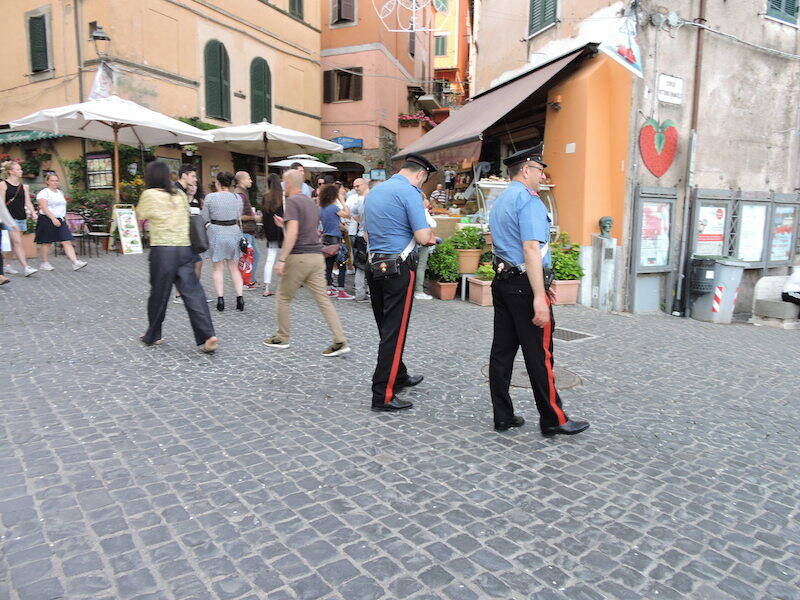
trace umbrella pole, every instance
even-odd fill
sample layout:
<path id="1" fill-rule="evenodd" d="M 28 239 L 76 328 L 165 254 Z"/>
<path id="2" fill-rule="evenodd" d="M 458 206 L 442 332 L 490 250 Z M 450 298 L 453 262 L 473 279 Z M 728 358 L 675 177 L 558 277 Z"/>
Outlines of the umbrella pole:
<path id="1" fill-rule="evenodd" d="M 115 200 L 118 205 L 120 202 L 120 181 L 119 158 L 119 142 L 118 138 L 119 126 L 113 126 L 114 138 L 114 154 L 113 158 L 114 162 L 115 194 Z"/>

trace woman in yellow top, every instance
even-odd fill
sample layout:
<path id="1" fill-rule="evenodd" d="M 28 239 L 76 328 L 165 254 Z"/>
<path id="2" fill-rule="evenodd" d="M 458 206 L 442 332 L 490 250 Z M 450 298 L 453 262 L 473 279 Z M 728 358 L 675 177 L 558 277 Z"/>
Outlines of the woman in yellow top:
<path id="1" fill-rule="evenodd" d="M 195 273 L 194 267 L 196 256 L 191 248 L 189 233 L 189 207 L 187 197 L 175 188 L 171 179 L 168 166 L 163 161 L 155 161 L 148 164 L 145 170 L 145 189 L 140 198 L 136 211 L 139 218 L 148 220 L 150 233 L 150 251 L 149 258 L 151 290 L 148 302 L 148 330 L 140 339 L 147 346 L 162 344 L 161 331 L 173 285 L 177 288 L 184 302 L 194 334 L 196 343 L 204 353 L 213 353 L 218 345 L 204 291 Z"/>

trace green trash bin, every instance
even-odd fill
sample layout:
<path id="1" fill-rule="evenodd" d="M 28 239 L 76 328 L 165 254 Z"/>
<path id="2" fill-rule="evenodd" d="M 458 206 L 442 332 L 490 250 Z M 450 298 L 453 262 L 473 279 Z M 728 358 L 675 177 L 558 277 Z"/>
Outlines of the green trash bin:
<path id="1" fill-rule="evenodd" d="M 690 292 L 701 294 L 692 301 L 691 317 L 697 320 L 715 323 L 723 323 L 728 324 L 732 322 L 734 309 L 744 269 L 748 267 L 747 263 L 731 259 L 721 258 L 711 259 L 692 259 L 692 275 L 690 281 Z M 695 261 L 697 261 L 697 285 L 695 285 Z M 713 280 L 710 276 L 710 266 L 713 261 Z"/>

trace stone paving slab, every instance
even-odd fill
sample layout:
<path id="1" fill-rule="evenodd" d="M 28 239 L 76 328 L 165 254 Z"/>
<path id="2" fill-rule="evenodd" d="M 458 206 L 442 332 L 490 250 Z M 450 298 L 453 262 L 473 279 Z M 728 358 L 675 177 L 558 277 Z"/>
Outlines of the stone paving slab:
<path id="1" fill-rule="evenodd" d="M 493 432 L 484 366 L 488 359 L 492 310 L 460 302 L 416 302 L 407 347 L 408 368 L 427 377 L 423 384 L 404 394 L 417 405 L 402 416 L 369 412 L 369 383 L 377 340 L 368 305 L 337 302 L 354 353 L 330 360 L 318 354 L 330 342 L 326 325 L 303 290 L 294 306 L 293 346 L 283 352 L 259 344 L 275 328 L 274 301 L 248 291 L 246 312 L 213 313 L 222 349 L 210 358 L 195 351 L 183 307 L 170 304 L 163 347 L 143 348 L 136 340 L 145 327 L 146 258 L 106 255 L 74 274 L 59 256 L 55 270 L 0 287 L 0 407 L 0 599 L 23 600 L 395 599 L 800 598 L 800 425 L 800 336 L 799 332 L 708 324 L 662 316 L 604 315 L 579 307 L 557 309 L 559 325 L 598 336 L 581 342 L 556 342 L 556 363 L 579 375 L 583 384 L 562 393 L 568 413 L 590 419 L 593 427 L 576 438 L 543 439 L 538 433 L 530 390 L 515 388 L 512 393 L 529 426 L 503 434 Z"/>

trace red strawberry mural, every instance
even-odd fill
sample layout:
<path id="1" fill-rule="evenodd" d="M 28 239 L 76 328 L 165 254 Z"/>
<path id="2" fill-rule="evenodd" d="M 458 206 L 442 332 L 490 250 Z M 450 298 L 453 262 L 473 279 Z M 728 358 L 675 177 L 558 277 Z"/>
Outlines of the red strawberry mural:
<path id="1" fill-rule="evenodd" d="M 652 118 L 647 120 L 640 132 L 639 139 L 640 153 L 646 167 L 655 177 L 661 177 L 667 172 L 674 160 L 677 151 L 678 133 L 674 123 L 670 120 L 666 120 L 660 124 Z"/>

